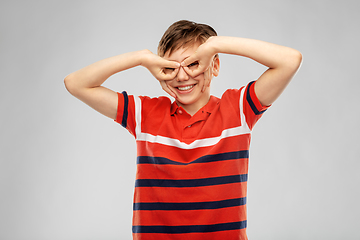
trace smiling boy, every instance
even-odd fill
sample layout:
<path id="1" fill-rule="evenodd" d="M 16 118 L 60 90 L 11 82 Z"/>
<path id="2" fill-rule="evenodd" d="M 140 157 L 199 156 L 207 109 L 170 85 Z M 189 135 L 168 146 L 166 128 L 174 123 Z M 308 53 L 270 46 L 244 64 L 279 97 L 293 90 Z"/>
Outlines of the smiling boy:
<path id="1" fill-rule="evenodd" d="M 198 66 L 198 62 L 191 63 L 185 67 L 183 67 L 176 69 L 177 73 L 176 79 L 167 81 L 166 83 L 168 88 L 173 94 L 176 100 L 178 106 L 180 106 L 185 109 L 185 111 L 191 115 L 194 115 L 197 111 L 208 103 L 210 96 L 210 88 L 206 86 L 206 80 L 211 78 L 218 75 L 219 67 L 219 58 L 215 57 L 210 67 L 205 71 L 206 72 L 194 77 L 190 76 L 187 71 L 195 70 Z M 173 61 L 180 63 L 190 56 L 196 51 L 200 44 L 201 43 L 194 43 L 194 45 L 185 48 L 181 48 L 171 53 L 166 52 L 163 58 L 168 60 Z M 175 71 L 175 69 L 166 69 L 167 72 Z"/>
<path id="2" fill-rule="evenodd" d="M 138 156 L 134 200 L 133 223 L 133 239 L 185 239 L 189 240 L 202 239 L 246 239 L 246 205 L 248 162 L 251 132 L 255 124 L 262 114 L 279 96 L 299 68 L 302 57 L 297 50 L 257 40 L 218 36 L 213 28 L 207 25 L 183 20 L 171 25 L 160 41 L 157 55 L 145 50 L 123 54 L 100 61 L 75 72 L 65 78 L 65 84 L 70 93 L 101 113 L 113 119 L 127 129 L 136 139 Z M 258 80 L 237 89 L 229 89 L 219 98 L 210 95 L 210 84 L 213 77 L 218 75 L 220 66 L 219 53 L 236 55 L 250 58 L 268 67 Z M 125 92 L 117 93 L 100 85 L 111 75 L 139 65 L 146 67 L 160 83 L 163 89 L 176 99 L 172 102 L 168 97 L 153 98 L 129 95 Z"/>

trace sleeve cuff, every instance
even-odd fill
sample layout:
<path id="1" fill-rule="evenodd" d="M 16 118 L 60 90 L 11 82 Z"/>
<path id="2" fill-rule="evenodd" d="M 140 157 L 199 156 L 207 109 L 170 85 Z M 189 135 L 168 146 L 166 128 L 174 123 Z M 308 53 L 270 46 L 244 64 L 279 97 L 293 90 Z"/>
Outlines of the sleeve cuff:
<path id="1" fill-rule="evenodd" d="M 117 115 L 115 121 L 120 124 L 125 128 L 127 127 L 128 109 L 128 102 L 129 102 L 127 93 L 125 92 L 127 91 L 123 91 L 122 93 L 117 92 L 118 96 L 118 102 Z"/>
<path id="2" fill-rule="evenodd" d="M 257 115 L 259 115 L 265 112 L 271 105 L 269 106 L 263 106 L 260 102 L 255 93 L 255 88 L 254 90 L 255 84 L 257 82 L 253 81 L 248 84 L 246 94 L 246 99 L 250 106 L 253 112 Z"/>

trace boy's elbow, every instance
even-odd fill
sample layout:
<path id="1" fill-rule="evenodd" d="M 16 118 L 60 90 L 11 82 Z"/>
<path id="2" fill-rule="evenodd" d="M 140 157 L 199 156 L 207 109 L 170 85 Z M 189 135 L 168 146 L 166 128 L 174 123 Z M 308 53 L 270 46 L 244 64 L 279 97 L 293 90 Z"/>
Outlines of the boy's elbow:
<path id="1" fill-rule="evenodd" d="M 67 90 L 67 91 L 73 95 L 74 95 L 74 93 L 76 89 L 74 83 L 74 77 L 73 79 L 72 74 L 69 75 L 64 78 L 64 84 Z"/>
<path id="2" fill-rule="evenodd" d="M 299 51 L 294 49 L 290 49 L 290 51 L 288 51 L 287 56 L 284 58 L 283 59 L 282 64 L 283 62 L 283 67 L 285 67 L 288 71 L 292 72 L 296 72 L 299 68 L 302 62 L 302 55 Z"/>
<path id="3" fill-rule="evenodd" d="M 292 61 L 295 68 L 298 69 L 300 66 L 302 62 L 302 55 L 300 51 L 296 50 L 294 50 L 292 58 L 294 60 Z"/>

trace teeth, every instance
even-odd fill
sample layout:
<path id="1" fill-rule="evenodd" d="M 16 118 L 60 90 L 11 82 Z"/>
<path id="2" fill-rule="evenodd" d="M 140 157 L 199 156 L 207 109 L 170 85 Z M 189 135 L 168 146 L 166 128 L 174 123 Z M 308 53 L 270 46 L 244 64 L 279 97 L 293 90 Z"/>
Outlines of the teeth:
<path id="1" fill-rule="evenodd" d="M 184 91 L 188 90 L 194 87 L 194 85 L 191 85 L 183 87 L 178 87 L 179 90 Z"/>

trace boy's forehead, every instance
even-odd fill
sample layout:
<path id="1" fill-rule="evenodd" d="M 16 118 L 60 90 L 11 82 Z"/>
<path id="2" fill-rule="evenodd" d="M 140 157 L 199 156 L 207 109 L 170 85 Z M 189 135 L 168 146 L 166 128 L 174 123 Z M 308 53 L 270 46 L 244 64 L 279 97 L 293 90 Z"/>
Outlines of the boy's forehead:
<path id="1" fill-rule="evenodd" d="M 171 60 L 180 61 L 182 61 L 194 53 L 200 44 L 201 43 L 197 43 L 190 45 L 186 46 L 182 46 L 176 49 L 170 54 L 170 50 L 168 51 L 164 54 L 164 58 Z"/>

